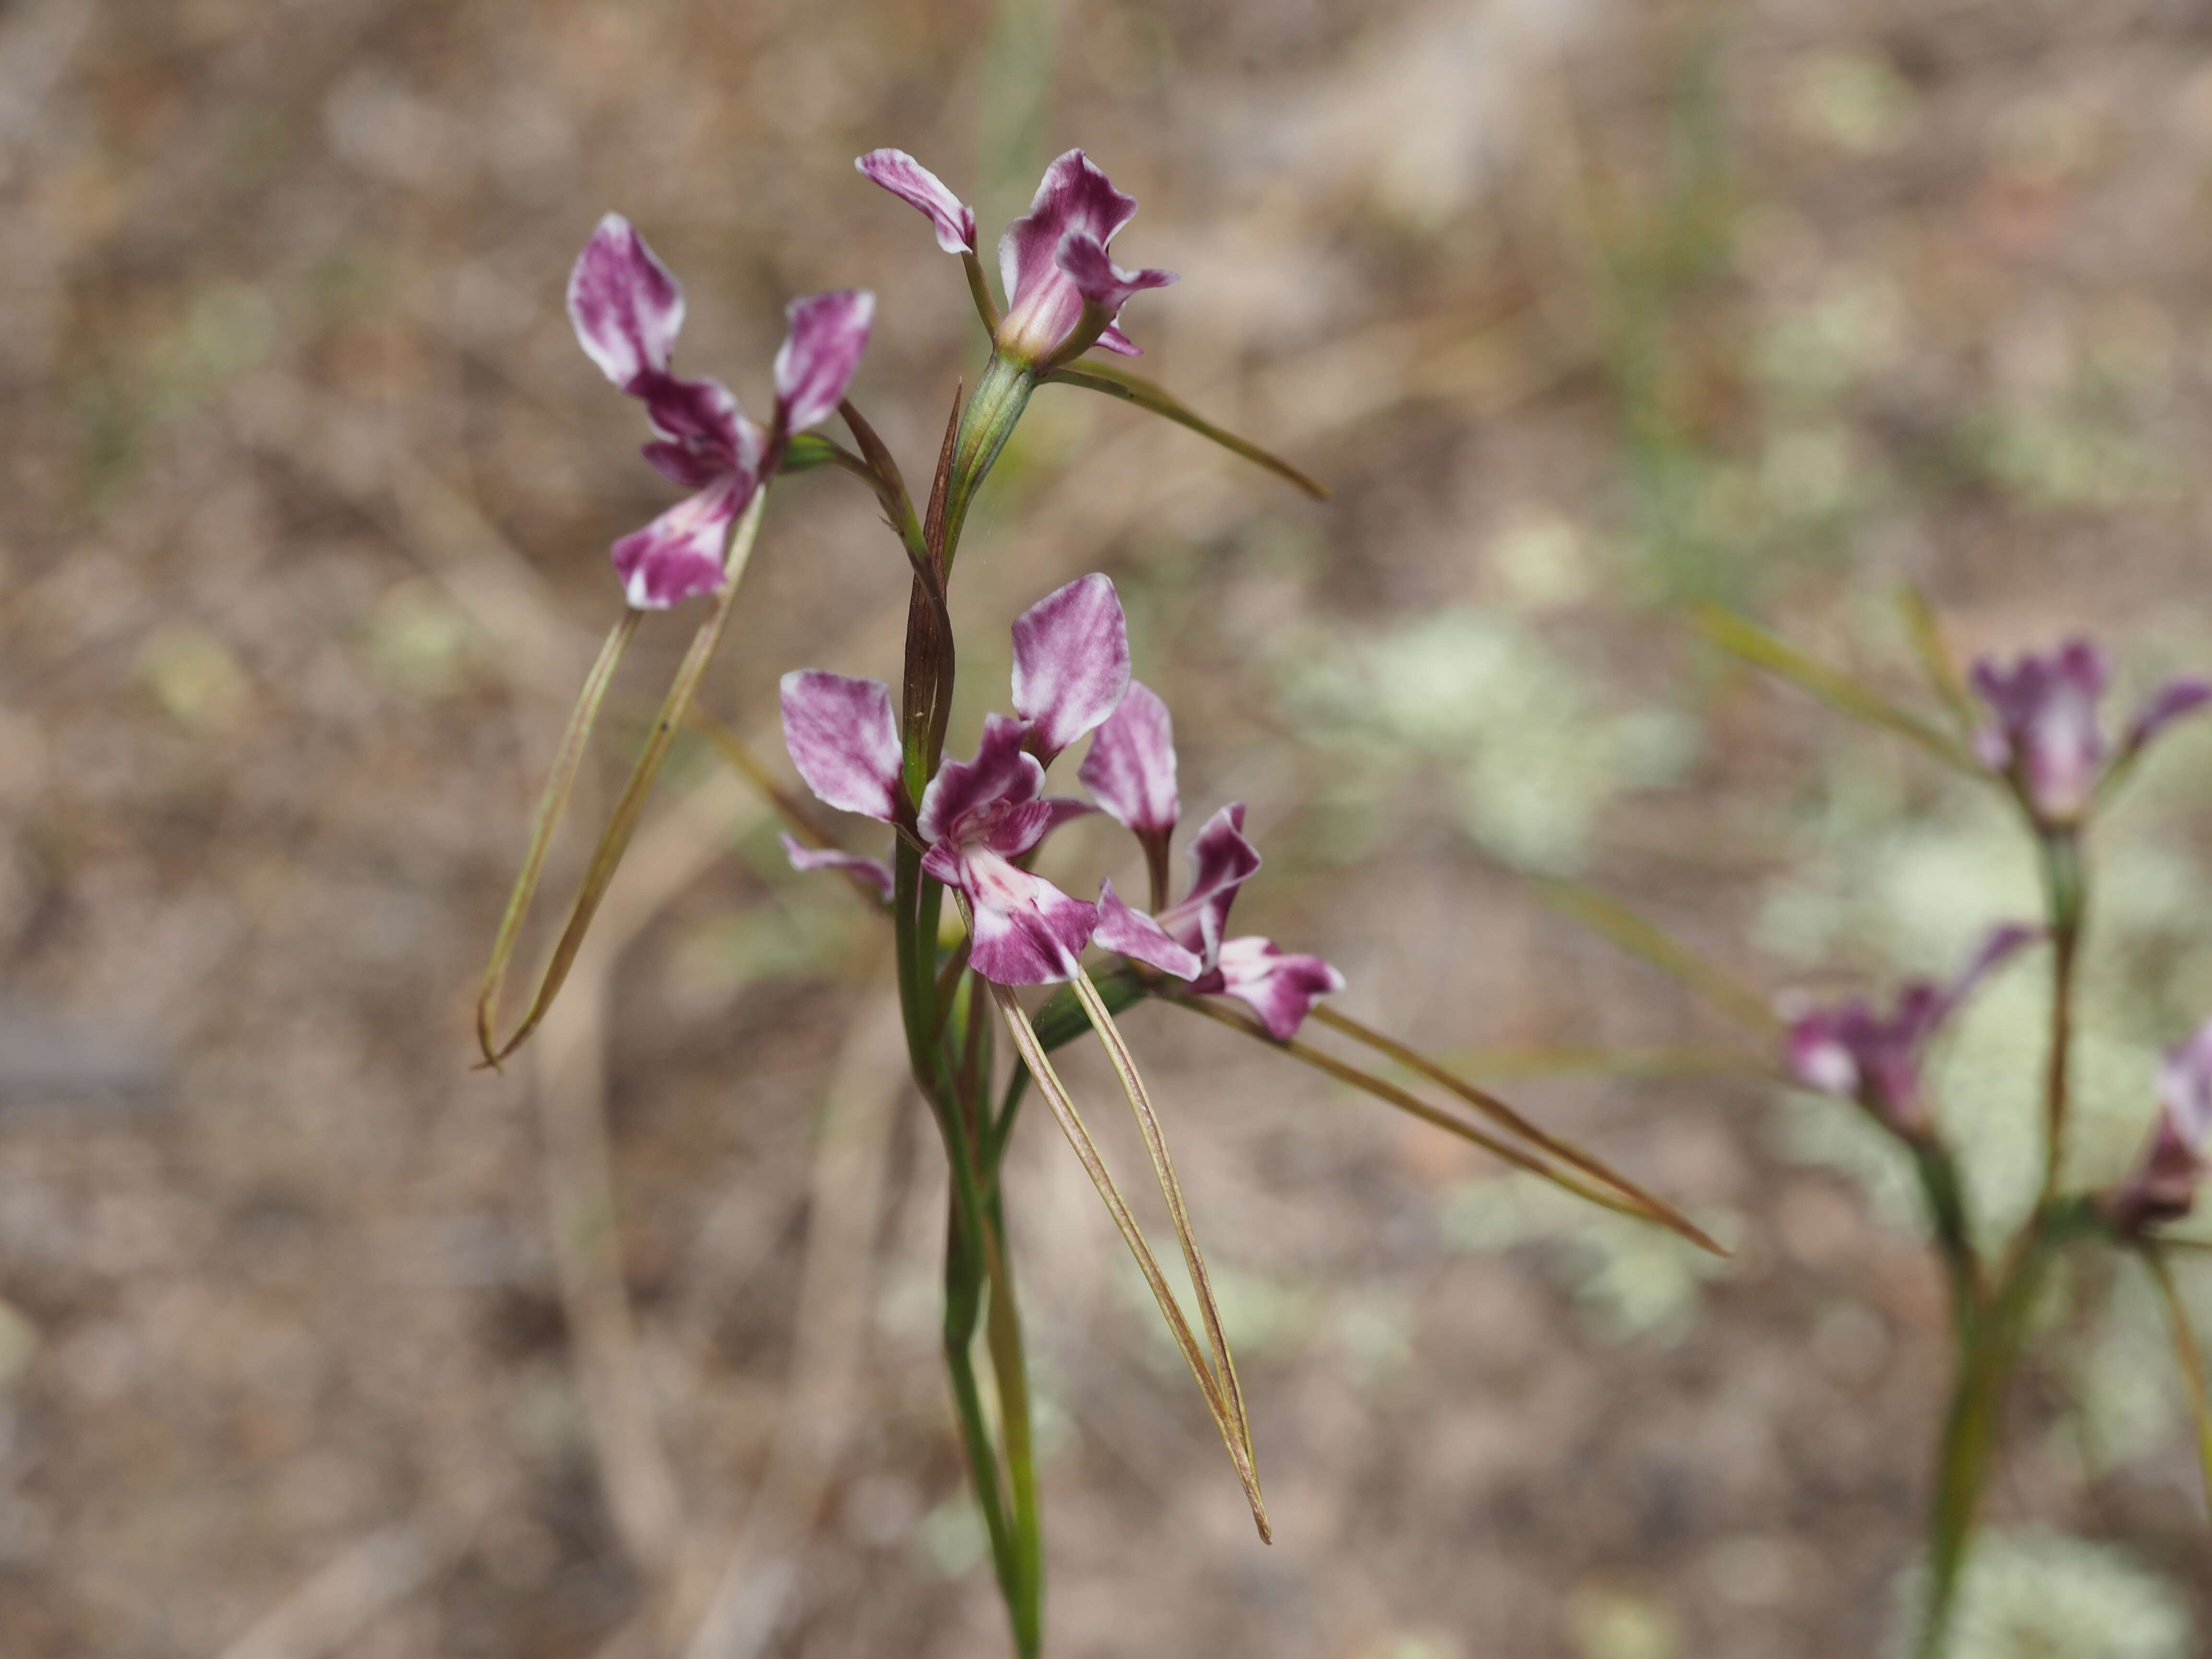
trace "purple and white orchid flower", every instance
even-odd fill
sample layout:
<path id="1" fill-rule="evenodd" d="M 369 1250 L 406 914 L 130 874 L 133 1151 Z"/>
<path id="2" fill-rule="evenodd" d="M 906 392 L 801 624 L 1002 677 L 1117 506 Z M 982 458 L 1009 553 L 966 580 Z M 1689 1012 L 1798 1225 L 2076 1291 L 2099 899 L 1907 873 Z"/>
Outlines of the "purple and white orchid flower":
<path id="1" fill-rule="evenodd" d="M 671 372 L 672 350 L 685 315 L 682 287 L 627 219 L 611 212 L 602 220 L 572 269 L 566 297 L 572 322 L 583 349 L 619 389 L 641 400 L 658 438 L 643 447 L 644 456 L 661 474 L 695 494 L 612 546 L 612 560 L 632 607 L 659 610 L 720 586 L 726 538 L 791 434 L 817 424 L 836 409 L 857 366 L 872 324 L 873 295 L 846 290 L 801 299 L 788 307 L 789 331 L 775 362 L 775 416 L 766 431 L 744 416 L 733 395 L 716 379 L 678 377 Z"/>
<path id="2" fill-rule="evenodd" d="M 996 331 L 995 345 L 1004 356 L 1024 362 L 1063 362 L 1096 344 L 1127 356 L 1140 353 L 1117 325 L 1121 307 L 1134 293 L 1173 283 L 1175 273 L 1158 270 L 1126 270 L 1115 264 L 1107 251 L 1114 237 L 1136 213 L 1135 199 L 1118 191 L 1079 148 L 1063 154 L 1048 167 L 1027 215 L 1009 224 L 1000 242 L 999 258 L 1007 309 Z M 903 151 L 885 148 L 856 159 L 857 170 L 928 216 L 942 249 L 973 258 L 978 252 L 976 215 L 932 173 Z"/>
<path id="3" fill-rule="evenodd" d="M 1790 1070 L 1806 1088 L 1857 1102 L 1893 1131 L 1911 1140 L 1925 1136 L 1933 1127 L 1920 1086 L 1925 1051 L 1932 1038 L 1984 977 L 2042 934 L 2040 929 L 2014 925 L 1995 930 L 1966 968 L 1948 986 L 1912 980 L 1901 988 L 1895 1007 L 1887 1017 L 1877 1013 L 1863 999 L 1807 1012 L 1792 1022 L 1786 1047 Z"/>
<path id="4" fill-rule="evenodd" d="M 1191 886 L 1182 897 L 1152 915 L 1127 906 L 1108 881 L 1101 885 L 1096 943 L 1188 982 L 1194 993 L 1234 996 L 1251 1007 L 1273 1037 L 1285 1041 L 1295 1036 L 1316 1000 L 1346 988 L 1342 974 L 1319 957 L 1285 952 L 1262 937 L 1224 938 L 1227 916 L 1238 888 L 1260 868 L 1261 858 L 1243 833 L 1245 808 L 1240 801 L 1220 809 L 1200 830 L 1189 848 L 1194 868 Z M 1079 775 L 1103 811 L 1137 835 L 1156 872 L 1160 871 L 1179 811 L 1177 764 L 1170 715 L 1160 698 L 1134 681 L 1120 707 L 1095 735 Z"/>
<path id="5" fill-rule="evenodd" d="M 2193 1210 L 2198 1188 L 2212 1164 L 2207 1144 L 2212 1141 L 2212 1020 L 2206 1021 L 2191 1037 L 2167 1052 L 2158 1084 L 2159 1116 L 2149 1143 L 2134 1174 L 2104 1200 L 2105 1208 L 2118 1227 L 2131 1234 L 2154 1224 L 2182 1219 Z"/>
<path id="6" fill-rule="evenodd" d="M 1990 657 L 1976 660 L 1970 673 L 1971 687 L 1989 711 L 1990 720 L 1976 737 L 1977 757 L 1993 770 L 2010 777 L 2039 821 L 2057 827 L 2079 822 L 2107 775 L 2107 746 L 2099 716 L 2099 704 L 2111 677 L 2106 656 L 2092 642 L 2077 637 L 2047 653 L 2026 653 L 2008 668 Z M 2149 698 L 2124 735 L 2119 758 L 2122 764 L 2132 760 L 2164 726 L 2212 702 L 2212 684 L 2194 677 L 2172 680 Z"/>
<path id="7" fill-rule="evenodd" d="M 786 675 L 781 691 L 787 745 L 802 778 L 824 803 L 897 826 L 926 845 L 922 869 L 965 897 L 971 921 L 970 965 L 985 978 L 1005 986 L 1048 983 L 1071 979 L 1097 923 L 1096 906 L 1072 897 L 1019 865 L 1060 823 L 1091 810 L 1085 802 L 1043 796 L 1045 769 L 1060 751 L 1108 720 L 1130 684 L 1126 620 L 1109 579 L 1092 574 L 1057 590 L 1025 612 L 1014 623 L 1013 702 L 1018 718 L 989 715 L 975 758 L 942 765 L 915 809 L 908 805 L 890 691 L 885 684 L 811 671 Z M 888 892 L 892 877 L 880 862 L 786 845 L 796 866 L 856 869 Z"/>

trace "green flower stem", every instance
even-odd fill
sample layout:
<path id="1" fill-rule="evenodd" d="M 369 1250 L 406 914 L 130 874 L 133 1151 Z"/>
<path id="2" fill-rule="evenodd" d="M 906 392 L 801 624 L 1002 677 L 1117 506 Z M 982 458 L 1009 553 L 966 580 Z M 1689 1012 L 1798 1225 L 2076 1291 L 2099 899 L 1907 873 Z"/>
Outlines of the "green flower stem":
<path id="1" fill-rule="evenodd" d="M 1973 1348 L 1982 1311 L 1981 1267 L 1972 1237 L 1971 1223 L 1957 1164 L 1946 1147 L 1932 1138 L 1909 1142 L 1929 1210 L 1931 1230 L 1946 1266 L 1950 1291 L 1958 1351 L 1962 1356 Z"/>
<path id="2" fill-rule="evenodd" d="M 1917 1652 L 1918 1659 L 1941 1659 L 1948 1647 L 1959 1584 L 1972 1543 L 1987 1483 L 2007 1389 L 2026 1343 L 2027 1328 L 2056 1240 L 2049 1212 L 2039 1212 L 2025 1233 L 2014 1261 L 1996 1291 L 1971 1342 L 1963 1346 L 1942 1443 L 1931 1534 L 1927 1607 Z"/>
<path id="3" fill-rule="evenodd" d="M 2077 833 L 2069 828 L 2045 830 L 2039 841 L 2053 952 L 2053 987 L 2045 1110 L 2046 1145 L 2041 1203 L 2047 1207 L 2056 1196 L 2063 1172 L 2069 1109 L 2069 1068 L 2076 962 L 2086 908 L 2086 874 Z"/>

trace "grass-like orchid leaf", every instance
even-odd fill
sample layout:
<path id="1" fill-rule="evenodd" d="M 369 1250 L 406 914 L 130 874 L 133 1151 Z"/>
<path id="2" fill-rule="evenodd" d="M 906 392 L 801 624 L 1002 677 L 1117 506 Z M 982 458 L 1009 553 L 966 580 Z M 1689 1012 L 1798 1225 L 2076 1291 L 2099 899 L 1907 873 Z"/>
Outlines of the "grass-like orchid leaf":
<path id="1" fill-rule="evenodd" d="M 1852 717 L 1902 735 L 1947 764 L 1972 775 L 1986 775 L 1960 744 L 1920 717 L 1842 672 L 1814 659 L 1734 612 L 1714 605 L 1703 605 L 1693 611 L 1695 626 L 1710 644 L 1793 684 Z"/>
<path id="2" fill-rule="evenodd" d="M 1681 981 L 1751 1030 L 1770 1038 L 1778 1031 L 1780 1021 L 1765 998 L 1732 973 L 1628 907 L 1591 887 L 1564 878 L 1534 877 L 1536 892 L 1554 908 Z"/>
<path id="3" fill-rule="evenodd" d="M 1972 734 L 1978 720 L 1964 680 L 1927 597 L 1917 586 L 1908 581 L 1899 586 L 1897 599 L 1899 614 L 1916 656 L 1931 688 L 1945 703 L 1960 732 Z"/>
<path id="4" fill-rule="evenodd" d="M 1104 363 L 1087 359 L 1054 369 L 1047 378 L 1049 382 L 1077 386 L 1121 399 L 1172 421 L 1279 476 L 1317 500 L 1328 498 L 1328 488 L 1285 460 L 1205 419 L 1153 381 Z"/>

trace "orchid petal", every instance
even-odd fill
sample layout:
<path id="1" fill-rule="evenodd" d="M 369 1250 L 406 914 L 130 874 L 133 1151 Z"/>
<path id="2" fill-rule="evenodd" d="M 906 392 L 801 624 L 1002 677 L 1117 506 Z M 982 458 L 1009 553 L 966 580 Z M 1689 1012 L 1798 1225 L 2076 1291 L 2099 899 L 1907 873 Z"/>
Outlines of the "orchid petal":
<path id="1" fill-rule="evenodd" d="M 603 218 L 572 268 L 567 292 L 567 307 L 580 345 L 611 382 L 627 391 L 647 371 L 666 371 L 672 345 L 684 320 L 684 301 L 681 286 L 628 220 L 611 212 Z"/>
<path id="2" fill-rule="evenodd" d="M 1170 834 L 1179 817 L 1177 766 L 1171 715 L 1164 701 L 1152 690 L 1133 679 L 1114 713 L 1098 727 L 1077 775 L 1103 811 L 1124 827 L 1141 836 Z"/>
<path id="3" fill-rule="evenodd" d="M 750 498 L 750 481 L 757 477 L 765 441 L 760 428 L 744 416 L 734 397 L 720 382 L 709 378 L 687 379 L 651 370 L 642 374 L 632 390 L 645 403 L 647 416 L 661 437 L 643 449 L 646 459 L 672 481 L 696 489 L 726 475 L 738 474 L 749 482 L 744 494 Z"/>
<path id="4" fill-rule="evenodd" d="M 1128 689 L 1130 664 L 1126 618 L 1111 580 L 1095 572 L 1062 586 L 1024 612 L 1013 624 L 1012 697 L 1016 711 L 1030 722 L 1036 744 L 1046 762 L 1108 719 Z"/>
<path id="5" fill-rule="evenodd" d="M 2152 695 L 2131 723 L 2124 741 L 2124 751 L 2131 755 L 2141 750 L 2167 726 L 2212 704 L 2212 681 L 2191 676 L 2172 679 Z"/>
<path id="6" fill-rule="evenodd" d="M 1197 953 L 1177 942 L 1152 917 L 1131 908 L 1116 894 L 1109 879 L 1102 884 L 1094 942 L 1103 948 L 1144 963 L 1184 981 L 1195 980 L 1206 965 Z"/>
<path id="7" fill-rule="evenodd" d="M 997 804 L 998 810 L 986 814 L 981 834 L 973 836 L 974 843 L 1006 858 L 1020 858 L 1035 848 L 1054 826 L 1057 818 L 1054 806 L 1045 800 L 1033 799 L 1021 802 L 1004 801 Z"/>
<path id="8" fill-rule="evenodd" d="M 1246 937 L 1225 941 L 1220 948 L 1218 963 L 1213 973 L 1198 981 L 1198 989 L 1212 988 L 1242 1000 L 1257 1014 L 1272 1036 L 1280 1042 L 1292 1038 L 1319 998 L 1344 990 L 1344 975 L 1318 956 L 1283 952 L 1266 938 Z M 1218 979 L 1218 987 L 1208 987 L 1207 980 Z"/>
<path id="9" fill-rule="evenodd" d="M 986 979 L 1004 986 L 1066 981 L 1079 971 L 1079 956 L 1097 925 L 1097 907 L 1073 898 L 988 849 L 978 847 L 958 850 L 941 841 L 925 857 L 922 866 L 935 878 L 961 889 L 969 901 L 973 929 L 969 965 Z"/>
<path id="10" fill-rule="evenodd" d="M 1983 979 L 2024 949 L 2045 937 L 2042 927 L 2019 924 L 2007 924 L 1992 930 L 1972 958 L 1935 997 L 1924 1017 L 1924 1028 L 1916 1034 L 1923 1042 L 1939 1025 L 1960 1008 Z"/>
<path id="11" fill-rule="evenodd" d="M 1126 270 L 1114 264 L 1100 240 L 1083 231 L 1072 231 L 1062 239 L 1055 253 L 1055 264 L 1085 301 L 1115 318 L 1128 299 L 1139 291 L 1168 286 L 1178 280 L 1175 273 L 1160 270 Z"/>
<path id="12" fill-rule="evenodd" d="M 2135 1231 L 2151 1223 L 2180 1219 L 2191 1212 L 2207 1170 L 2206 1143 L 2212 1135 L 2212 1020 L 2209 1020 L 2189 1038 L 2167 1053 L 2158 1084 L 2159 1115 L 2151 1139 L 2136 1171 L 2107 1201 L 2121 1226 Z"/>
<path id="13" fill-rule="evenodd" d="M 800 775 L 813 793 L 829 805 L 885 822 L 896 822 L 904 805 L 900 742 L 888 687 L 883 682 L 842 676 L 821 671 L 799 671 L 785 675 L 781 683 L 781 702 L 787 748 Z"/>
<path id="14" fill-rule="evenodd" d="M 998 803 L 1017 805 L 1035 799 L 1043 790 L 1043 768 L 1022 749 L 1029 730 L 1023 722 L 996 714 L 987 716 L 982 737 L 973 761 L 945 763 L 925 790 L 916 824 L 923 839 L 933 842 L 956 836 L 979 816 Z"/>
<path id="15" fill-rule="evenodd" d="M 736 477 L 726 477 L 663 513 L 645 527 L 617 540 L 610 551 L 629 605 L 638 609 L 665 609 L 690 598 L 715 592 L 725 578 L 723 555 L 729 528 L 751 494 L 749 488 L 741 501 Z"/>
<path id="16" fill-rule="evenodd" d="M 1207 820 L 1192 842 L 1193 884 L 1182 899 L 1161 914 L 1159 922 L 1171 935 L 1200 951 L 1209 965 L 1217 960 L 1224 941 L 1227 917 L 1239 887 L 1261 868 L 1261 856 L 1242 832 L 1246 811 L 1243 802 L 1226 805 Z"/>
<path id="17" fill-rule="evenodd" d="M 887 901 L 892 895 L 895 881 L 890 869 L 879 860 L 832 848 L 809 848 L 786 831 L 779 838 L 793 868 L 801 871 L 830 869 L 856 873 L 878 890 Z"/>
<path id="18" fill-rule="evenodd" d="M 940 179 L 903 150 L 881 148 L 856 159 L 854 166 L 862 174 L 925 214 L 931 220 L 939 247 L 950 253 L 975 252 L 977 246 L 977 228 L 975 210 L 957 198 Z"/>
<path id="19" fill-rule="evenodd" d="M 790 328 L 773 365 L 783 430 L 787 434 L 809 429 L 834 413 L 843 398 L 869 338 L 875 307 L 874 295 L 866 290 L 842 290 L 806 297 L 794 301 L 786 309 Z"/>
<path id="20" fill-rule="evenodd" d="M 1789 1069 L 1805 1086 L 1818 1092 L 1846 1099 L 1856 1098 L 1861 1087 L 1862 1073 L 1849 1024 L 1851 1011 L 1820 1010 L 1800 1018 L 1790 1029 L 1787 1055 Z"/>
<path id="21" fill-rule="evenodd" d="M 1143 356 L 1142 350 L 1120 329 L 1117 323 L 1109 323 L 1102 331 L 1096 345 L 1122 356 L 1134 357 Z"/>
<path id="22" fill-rule="evenodd" d="M 1134 199 L 1115 190 L 1105 175 L 1077 149 L 1060 156 L 1048 167 L 1027 215 L 1010 223 L 1000 243 L 1000 271 L 1009 307 L 999 339 L 1001 346 L 1029 357 L 1042 357 L 1065 339 L 1081 317 L 1083 297 L 1056 263 L 1062 240 L 1071 232 L 1084 232 L 1105 247 L 1137 210 Z"/>

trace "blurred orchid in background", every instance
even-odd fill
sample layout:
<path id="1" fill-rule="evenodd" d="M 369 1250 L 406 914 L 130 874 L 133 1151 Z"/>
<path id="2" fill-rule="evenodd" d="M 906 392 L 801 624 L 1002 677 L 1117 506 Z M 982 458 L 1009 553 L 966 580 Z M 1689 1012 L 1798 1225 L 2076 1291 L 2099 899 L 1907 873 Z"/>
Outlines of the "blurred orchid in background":
<path id="1" fill-rule="evenodd" d="M 2098 707 L 2111 677 L 2106 656 L 2094 643 L 2077 637 L 2047 653 L 2025 653 L 2008 667 L 1987 656 L 1972 664 L 1968 681 L 1990 716 L 1975 738 L 1976 756 L 1990 769 L 2009 777 L 2039 822 L 2057 827 L 2080 820 L 2107 777 L 2107 747 Z M 2171 681 L 2151 696 L 2127 731 L 2114 769 L 2129 764 L 2164 726 L 2212 702 L 2212 683 L 2189 676 Z"/>
<path id="2" fill-rule="evenodd" d="M 775 465 L 785 441 L 835 412 L 866 346 L 872 319 L 874 298 L 862 290 L 826 294 L 797 301 L 788 308 L 789 332 L 775 359 L 776 413 L 767 431 L 744 416 L 733 395 L 718 380 L 676 376 L 671 370 L 672 349 L 685 315 L 682 287 L 627 219 L 611 212 L 604 218 L 572 268 L 567 305 L 580 344 L 614 385 L 642 402 L 658 437 L 641 452 L 658 471 L 695 494 L 613 545 L 611 556 L 632 608 L 660 609 L 715 590 L 724 580 L 724 548 L 729 530 Z"/>
<path id="3" fill-rule="evenodd" d="M 1173 283 L 1175 273 L 1150 268 L 1129 271 L 1116 266 L 1107 251 L 1114 237 L 1133 216 L 1138 205 L 1078 149 L 1066 151 L 1049 166 L 1026 215 L 1009 224 L 999 244 L 1000 276 L 1007 302 L 1003 319 L 985 313 L 999 350 L 1012 360 L 1049 367 L 1071 360 L 1095 344 L 1127 356 L 1140 351 L 1117 326 L 1121 308 L 1135 293 Z M 939 178 L 903 151 L 885 148 L 860 156 L 854 164 L 863 174 L 923 212 L 931 220 L 940 247 L 965 258 L 981 305 L 990 297 L 981 283 L 975 215 Z"/>
<path id="4" fill-rule="evenodd" d="M 1996 930 L 1963 970 L 1946 986 L 1923 981 L 1907 981 L 1889 1015 L 1878 1014 L 1864 999 L 1803 1013 L 1790 1024 L 1787 1048 L 1789 1068 L 1801 1083 L 1819 1092 L 1856 1101 L 1893 1131 L 1911 1140 L 1929 1134 L 1933 1125 L 1920 1089 L 1925 1052 L 1932 1038 L 1984 976 L 2041 935 L 2041 930 L 2013 924 Z"/>
<path id="5" fill-rule="evenodd" d="M 2207 1141 L 2212 1139 L 2212 1020 L 2207 1020 L 2191 1037 L 2169 1050 L 2160 1073 L 2157 1091 L 2159 1112 L 2151 1139 L 2135 1172 L 2103 1201 L 2115 1225 L 2124 1232 L 2138 1233 L 2148 1225 L 2182 1219 L 2193 1211 L 2197 1190 L 2208 1170 Z"/>

